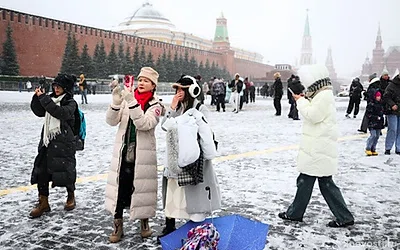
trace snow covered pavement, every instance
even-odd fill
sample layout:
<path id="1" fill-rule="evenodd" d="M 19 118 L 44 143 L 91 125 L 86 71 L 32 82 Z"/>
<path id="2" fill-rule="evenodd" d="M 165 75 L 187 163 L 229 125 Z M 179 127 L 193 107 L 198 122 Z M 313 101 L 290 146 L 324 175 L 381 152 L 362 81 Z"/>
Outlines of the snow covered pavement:
<path id="1" fill-rule="evenodd" d="M 316 186 L 303 223 L 284 222 L 277 216 L 278 212 L 284 211 L 294 198 L 297 174 L 295 163 L 302 122 L 289 120 L 286 115 L 289 107 L 286 100 L 282 100 L 283 116 L 275 117 L 271 99 L 258 98 L 255 104 L 245 104 L 243 113 L 233 114 L 229 105 L 225 113 L 216 113 L 214 107 L 208 106 L 212 110 L 210 121 L 219 142 L 219 158 L 214 160 L 222 192 L 223 208 L 215 216 L 235 213 L 267 223 L 270 227 L 266 249 L 400 249 L 400 155 L 383 156 L 384 136 L 379 139 L 377 151 L 381 154 L 376 157 L 365 157 L 364 152 L 366 136 L 357 134 L 362 114 L 356 119 L 344 118 L 348 98 L 337 99 L 338 120 L 341 134 L 340 146 L 339 173 L 333 178 L 342 191 L 350 210 L 354 213 L 356 224 L 348 229 L 327 229 L 326 224 L 333 216 Z M 138 221 L 129 222 L 125 213 L 125 236 L 119 244 L 110 244 L 107 239 L 112 229 L 112 216 L 104 210 L 105 177 L 109 166 L 116 129 L 105 124 L 105 112 L 111 99 L 110 95 L 87 96 L 89 104 L 81 106 L 87 121 L 87 138 L 84 151 L 77 153 L 77 170 L 79 179 L 76 192 L 77 208 L 70 212 L 65 212 L 63 208 L 67 192 L 58 188 L 50 190 L 50 203 L 52 211 L 38 219 L 31 219 L 27 216 L 37 200 L 37 190 L 29 185 L 31 171 L 39 140 L 43 120 L 34 116 L 29 106 L 32 93 L 0 92 L 0 249 L 162 249 L 156 242 L 156 235 L 161 231 L 164 220 L 161 208 L 161 192 L 159 192 L 159 208 L 156 218 L 149 221 L 154 232 L 152 239 L 141 240 Z M 165 133 L 158 127 L 156 131 L 159 165 L 163 163 L 165 148 Z M 167 96 L 162 98 L 167 104 L 172 98 Z M 80 104 L 80 95 L 75 98 Z M 360 111 L 364 112 L 365 102 Z"/>

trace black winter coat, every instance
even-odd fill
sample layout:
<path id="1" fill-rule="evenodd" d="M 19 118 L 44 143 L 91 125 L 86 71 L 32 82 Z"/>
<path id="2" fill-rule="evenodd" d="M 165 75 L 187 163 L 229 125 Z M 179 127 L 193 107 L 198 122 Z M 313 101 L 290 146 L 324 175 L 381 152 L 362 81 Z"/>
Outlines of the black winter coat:
<path id="1" fill-rule="evenodd" d="M 373 129 L 383 129 L 384 127 L 384 104 L 375 100 L 368 103 L 366 109 L 366 115 L 368 118 L 368 128 Z"/>
<path id="2" fill-rule="evenodd" d="M 390 108 L 390 114 L 400 116 L 400 80 L 399 76 L 396 76 L 389 84 L 384 93 L 383 98 L 383 99 L 386 104 L 386 109 L 389 110 Z M 398 108 L 396 111 L 392 110 L 392 107 L 397 104 Z"/>
<path id="3" fill-rule="evenodd" d="M 351 85 L 350 88 L 349 94 L 350 98 L 357 99 L 361 99 L 362 97 L 362 91 L 364 90 L 362 84 L 358 81 L 353 80 Z"/>
<path id="4" fill-rule="evenodd" d="M 76 146 L 75 137 L 73 132 L 75 119 L 74 114 L 77 107 L 77 103 L 68 92 L 61 101 L 59 106 L 54 103 L 51 98 L 55 94 L 47 95 L 43 94 L 39 97 L 34 95 L 31 102 L 31 108 L 34 114 L 39 117 L 45 117 L 45 113 L 47 112 L 54 117 L 60 120 L 61 131 L 48 145 L 47 150 L 45 155 L 41 155 L 42 147 L 44 147 L 43 140 L 43 128 L 42 126 L 41 137 L 38 148 L 39 153 L 35 159 L 34 166 L 31 177 L 31 184 L 35 184 L 38 183 L 38 177 L 41 173 L 43 166 L 47 166 L 47 173 L 51 175 L 52 187 L 57 186 L 64 187 L 76 183 L 76 158 L 75 160 Z"/>
<path id="5" fill-rule="evenodd" d="M 274 98 L 277 99 L 281 99 L 283 95 L 283 87 L 282 82 L 280 78 L 277 78 L 274 83 L 273 88 L 274 86 Z"/>
<path id="6" fill-rule="evenodd" d="M 237 93 L 240 93 L 242 91 L 243 87 L 243 82 L 240 80 L 239 79 L 237 83 L 235 87 L 235 80 L 236 79 L 232 80 L 230 84 L 227 86 L 232 89 L 232 92 L 235 92 L 237 89 Z"/>

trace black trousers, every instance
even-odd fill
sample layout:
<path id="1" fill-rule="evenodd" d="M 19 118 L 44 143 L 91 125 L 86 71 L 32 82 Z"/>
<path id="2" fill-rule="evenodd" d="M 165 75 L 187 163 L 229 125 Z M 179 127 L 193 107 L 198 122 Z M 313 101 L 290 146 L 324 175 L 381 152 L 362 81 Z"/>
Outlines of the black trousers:
<path id="1" fill-rule="evenodd" d="M 123 209 L 125 208 L 129 208 L 131 203 L 131 198 L 134 191 L 134 187 L 133 183 L 134 179 L 134 163 L 127 163 L 124 156 L 126 153 L 121 154 L 123 155 L 121 162 L 121 166 L 120 170 L 119 179 L 118 196 L 114 218 L 117 219 L 121 219 L 123 216 Z"/>
<path id="2" fill-rule="evenodd" d="M 311 197 L 315 181 L 318 179 L 319 186 L 321 193 L 333 214 L 338 222 L 343 223 L 354 221 L 354 217 L 348 209 L 341 192 L 339 188 L 335 184 L 331 176 L 325 177 L 319 177 L 311 176 L 304 174 L 300 174 L 297 179 L 297 190 L 295 198 L 293 202 L 287 210 L 287 214 L 290 218 L 297 219 L 302 219 L 307 207 Z"/>
<path id="3" fill-rule="evenodd" d="M 296 103 L 292 103 L 290 107 L 290 111 L 288 117 L 297 120 L 295 119 L 299 119 L 298 111 Z"/>
<path id="4" fill-rule="evenodd" d="M 216 95 L 212 94 L 214 95 L 211 95 L 211 101 L 210 105 L 215 105 L 216 103 Z"/>
<path id="5" fill-rule="evenodd" d="M 276 110 L 276 115 L 281 115 L 281 98 L 274 98 L 274 106 Z"/>
<path id="6" fill-rule="evenodd" d="M 39 195 L 45 196 L 48 197 L 49 195 L 49 184 L 52 179 L 52 175 L 48 173 L 47 162 L 47 149 L 46 147 L 42 147 L 39 152 L 39 159 L 40 171 L 38 175 L 38 181 L 37 186 Z M 75 184 L 71 184 L 71 185 L 66 186 L 67 192 L 74 192 L 75 190 Z"/>
<path id="7" fill-rule="evenodd" d="M 242 110 L 243 104 L 245 101 L 245 96 L 240 96 L 240 101 L 239 110 Z"/>
<path id="8" fill-rule="evenodd" d="M 249 102 L 249 92 L 246 88 L 244 91 L 244 95 L 245 99 L 244 100 L 246 103 L 247 105 Z"/>
<path id="9" fill-rule="evenodd" d="M 358 98 L 353 98 L 351 97 L 349 101 L 348 107 L 347 110 L 347 114 L 351 114 L 351 113 L 354 107 L 354 115 L 356 116 L 359 112 L 360 99 Z"/>
<path id="10" fill-rule="evenodd" d="M 255 102 L 255 92 L 250 92 L 250 102 Z"/>
<path id="11" fill-rule="evenodd" d="M 225 110 L 225 96 L 223 95 L 217 95 L 216 98 L 216 107 L 217 105 L 216 109 L 219 113 L 220 110 L 220 105 L 222 108 L 224 112 Z"/>

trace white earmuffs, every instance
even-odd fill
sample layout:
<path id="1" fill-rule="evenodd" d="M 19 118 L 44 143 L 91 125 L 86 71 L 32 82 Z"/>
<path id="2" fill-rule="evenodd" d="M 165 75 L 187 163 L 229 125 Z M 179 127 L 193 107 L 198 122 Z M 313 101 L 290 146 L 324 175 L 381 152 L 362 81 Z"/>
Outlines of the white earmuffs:
<path id="1" fill-rule="evenodd" d="M 200 87 L 197 83 L 196 79 L 191 76 L 187 76 L 189 75 L 182 77 L 184 78 L 188 78 L 192 80 L 193 82 L 193 84 L 191 84 L 188 90 L 189 94 L 194 98 L 198 97 L 201 92 L 201 88 Z"/>

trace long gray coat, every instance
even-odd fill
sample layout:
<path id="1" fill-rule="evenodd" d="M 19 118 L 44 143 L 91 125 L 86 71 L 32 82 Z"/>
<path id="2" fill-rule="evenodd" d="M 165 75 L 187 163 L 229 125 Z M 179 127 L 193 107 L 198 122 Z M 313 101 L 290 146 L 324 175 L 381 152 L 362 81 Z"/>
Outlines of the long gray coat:
<path id="1" fill-rule="evenodd" d="M 211 194 L 211 209 L 214 210 L 220 209 L 221 205 L 221 197 L 220 190 L 216 174 L 213 167 L 212 161 L 205 159 L 203 165 L 203 176 L 204 182 L 200 183 L 196 185 L 188 185 L 183 187 L 185 193 L 186 201 L 186 212 L 189 214 L 203 213 L 204 214 L 210 213 L 210 201 L 208 198 L 208 192 L 205 188 L 210 186 Z M 181 108 L 175 111 L 169 110 L 164 117 L 162 121 L 162 125 L 169 117 L 176 117 L 182 114 L 184 108 Z M 163 199 L 163 208 L 165 208 L 166 202 L 166 195 L 168 187 L 168 179 L 165 177 L 163 177 L 162 189 Z M 205 116 L 206 120 L 209 112 L 205 105 L 200 105 L 199 111 Z M 195 99 L 193 106 L 194 108 L 199 103 Z"/>

